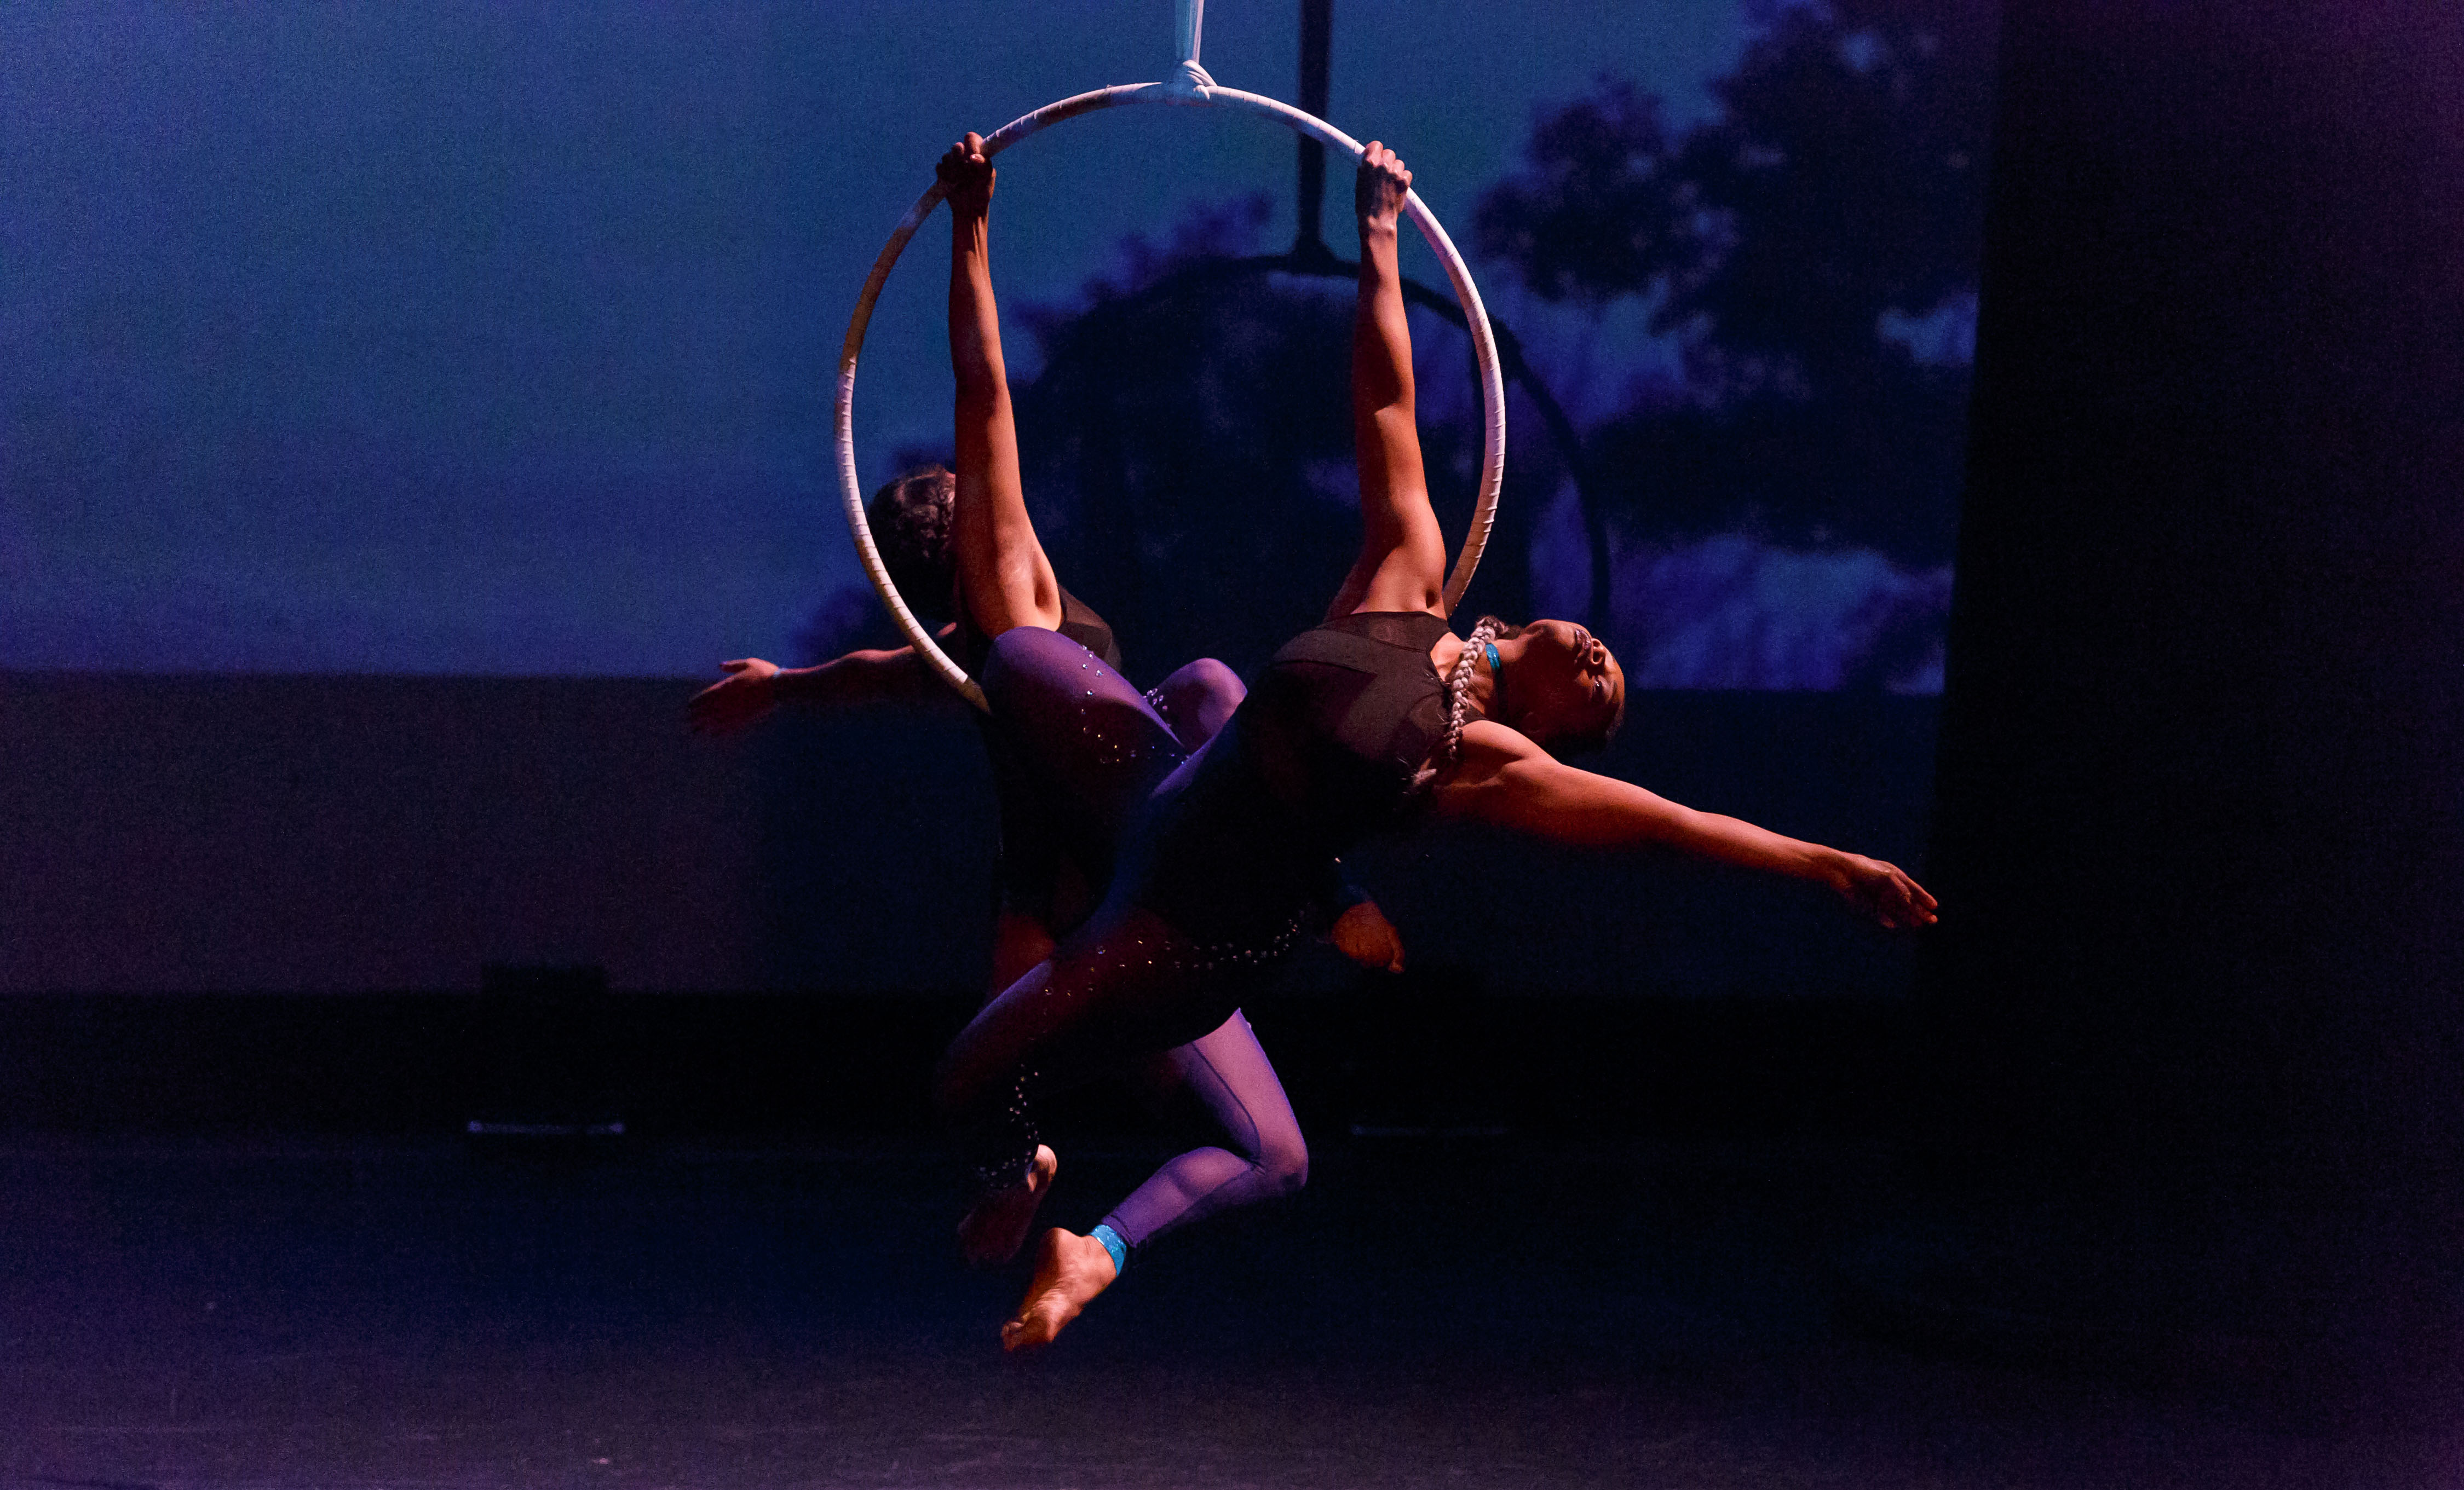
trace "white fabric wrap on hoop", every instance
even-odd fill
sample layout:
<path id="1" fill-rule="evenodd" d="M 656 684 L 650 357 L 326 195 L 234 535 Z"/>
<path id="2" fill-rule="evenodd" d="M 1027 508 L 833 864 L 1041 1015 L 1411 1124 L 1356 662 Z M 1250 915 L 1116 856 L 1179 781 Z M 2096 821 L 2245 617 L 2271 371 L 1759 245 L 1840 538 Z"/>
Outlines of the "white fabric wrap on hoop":
<path id="1" fill-rule="evenodd" d="M 868 274 L 843 343 L 834 408 L 836 453 L 843 505 L 861 561 L 871 582 L 904 633 L 940 676 L 979 710 L 988 706 L 980 689 L 941 648 L 906 604 L 888 574 L 869 527 L 853 449 L 852 414 L 855 366 L 876 299 L 906 245 L 945 194 L 937 180 L 903 215 Z M 1460 252 L 1416 191 L 1408 194 L 1403 208 L 1443 264 L 1473 339 L 1484 405 L 1484 454 L 1477 496 L 1468 533 L 1444 588 L 1444 604 L 1451 613 L 1470 581 L 1492 528 L 1505 463 L 1506 399 L 1495 341 L 1482 300 Z M 1045 128 L 1086 113 L 1132 103 L 1198 104 L 1223 106 L 1265 116 L 1358 159 L 1365 146 L 1314 116 L 1275 99 L 1212 84 L 1195 61 L 1196 25 L 1190 22 L 1184 66 L 1171 82 L 1117 85 L 1057 100 L 1005 125 L 983 142 L 987 159 Z"/>

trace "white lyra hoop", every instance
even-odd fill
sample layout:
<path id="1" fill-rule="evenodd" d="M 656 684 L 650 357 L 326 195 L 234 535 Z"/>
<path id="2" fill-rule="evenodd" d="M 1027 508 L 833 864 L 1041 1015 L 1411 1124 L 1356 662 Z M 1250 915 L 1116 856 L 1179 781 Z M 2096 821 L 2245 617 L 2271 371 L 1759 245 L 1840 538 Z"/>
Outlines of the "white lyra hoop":
<path id="1" fill-rule="evenodd" d="M 905 213 L 880 252 L 864 285 L 843 343 L 835 403 L 835 439 L 842 500 L 860 559 L 875 589 L 910 641 L 946 681 L 979 709 L 987 707 L 981 690 L 937 645 L 895 590 L 869 530 L 852 446 L 852 404 L 856 362 L 876 299 L 909 240 L 944 196 L 937 180 Z M 1316 117 L 1272 99 L 1215 85 L 1197 60 L 1202 0 L 1182 0 L 1179 39 L 1184 59 L 1168 81 L 1106 87 L 1053 102 L 1005 125 L 983 142 L 987 158 L 1053 124 L 1089 113 L 1128 104 L 1218 106 L 1264 116 L 1358 159 L 1365 147 Z M 1445 267 L 1473 340 L 1484 405 L 1484 454 L 1478 493 L 1468 533 L 1444 589 L 1447 610 L 1457 605 L 1476 568 L 1494 520 L 1505 461 L 1505 390 L 1493 334 L 1470 273 L 1444 230 L 1415 191 L 1408 194 L 1403 208 Z"/>

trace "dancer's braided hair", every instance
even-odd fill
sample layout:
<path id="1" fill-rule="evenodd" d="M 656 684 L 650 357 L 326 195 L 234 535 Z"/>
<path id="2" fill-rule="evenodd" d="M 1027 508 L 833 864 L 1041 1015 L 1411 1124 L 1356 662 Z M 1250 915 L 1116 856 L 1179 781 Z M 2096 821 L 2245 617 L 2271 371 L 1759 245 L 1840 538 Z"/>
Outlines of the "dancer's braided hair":
<path id="1" fill-rule="evenodd" d="M 1498 636 L 1501 624 L 1495 618 L 1484 617 L 1467 636 L 1449 678 L 1449 712 L 1446 735 L 1441 751 L 1441 769 L 1449 769 L 1460 760 L 1462 735 L 1467 720 L 1470 686 L 1475 675 L 1475 657 Z"/>

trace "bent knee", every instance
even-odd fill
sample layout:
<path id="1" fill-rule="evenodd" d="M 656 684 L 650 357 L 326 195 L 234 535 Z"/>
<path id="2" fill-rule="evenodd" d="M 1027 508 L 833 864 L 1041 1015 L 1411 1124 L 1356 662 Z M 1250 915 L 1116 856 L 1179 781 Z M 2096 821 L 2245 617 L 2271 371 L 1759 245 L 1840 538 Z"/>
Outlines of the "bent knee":
<path id="1" fill-rule="evenodd" d="M 1257 1170 L 1271 1194 L 1286 1195 L 1295 1194 L 1306 1186 L 1309 1172 L 1309 1156 L 1305 1144 L 1295 1135 L 1291 1140 L 1268 1145 L 1256 1161 Z"/>
<path id="2" fill-rule="evenodd" d="M 1212 657 L 1200 657 L 1184 666 L 1168 679 L 1165 686 L 1177 692 L 1185 692 L 1194 697 L 1203 696 L 1236 706 L 1245 694 L 1245 688 L 1238 674 L 1224 663 Z"/>
<path id="3" fill-rule="evenodd" d="M 1194 750 L 1213 737 L 1236 711 L 1245 695 L 1245 687 L 1235 670 L 1215 658 L 1199 658 L 1173 673 L 1155 691 L 1155 701 L 1186 749 Z"/>

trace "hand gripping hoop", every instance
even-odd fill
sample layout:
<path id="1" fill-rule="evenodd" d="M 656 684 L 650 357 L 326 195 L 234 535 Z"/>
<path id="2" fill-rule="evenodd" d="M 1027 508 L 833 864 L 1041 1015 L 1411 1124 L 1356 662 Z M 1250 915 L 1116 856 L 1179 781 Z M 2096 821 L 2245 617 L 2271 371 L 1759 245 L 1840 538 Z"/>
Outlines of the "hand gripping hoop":
<path id="1" fill-rule="evenodd" d="M 880 252 L 864 285 L 843 343 L 834 409 L 837 462 L 843 504 L 860 558 L 877 593 L 914 646 L 951 686 L 979 709 L 987 707 L 981 690 L 939 646 L 905 603 L 890 578 L 869 528 L 851 437 L 855 365 L 876 299 L 909 240 L 944 196 L 937 180 L 905 213 Z M 987 159 L 1043 129 L 1084 114 L 1127 104 L 1217 106 L 1264 116 L 1358 159 L 1365 146 L 1318 118 L 1272 99 L 1217 85 L 1197 63 L 1197 6 L 1184 2 L 1180 25 L 1184 59 L 1168 81 L 1111 86 L 1056 101 L 1010 122 L 986 139 L 982 148 Z M 1444 601 L 1449 612 L 1458 603 L 1475 570 L 1493 523 L 1505 459 L 1505 392 L 1494 337 L 1470 272 L 1441 226 L 1416 192 L 1408 194 L 1403 208 L 1445 267 L 1473 339 L 1484 405 L 1484 454 L 1477 498 L 1466 538 L 1445 586 Z"/>

